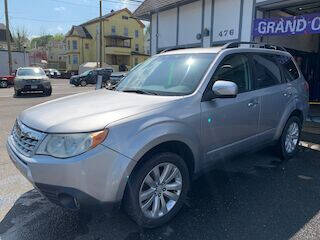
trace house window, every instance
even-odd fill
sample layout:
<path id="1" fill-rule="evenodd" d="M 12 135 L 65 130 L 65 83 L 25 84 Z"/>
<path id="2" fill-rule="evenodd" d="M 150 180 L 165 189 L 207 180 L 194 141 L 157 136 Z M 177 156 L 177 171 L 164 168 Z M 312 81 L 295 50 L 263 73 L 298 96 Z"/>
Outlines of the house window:
<path id="1" fill-rule="evenodd" d="M 78 55 L 73 55 L 73 64 L 78 64 Z"/>
<path id="2" fill-rule="evenodd" d="M 135 30 L 135 38 L 138 38 L 139 36 L 139 31 L 137 30 Z"/>
<path id="3" fill-rule="evenodd" d="M 128 28 L 125 27 L 124 30 L 124 36 L 128 36 Z"/>
<path id="4" fill-rule="evenodd" d="M 69 46 L 67 47 L 69 51 L 70 49 L 70 41 L 69 39 L 67 45 Z"/>
<path id="5" fill-rule="evenodd" d="M 53 56 L 50 56 L 50 59 L 53 60 Z"/>
<path id="6" fill-rule="evenodd" d="M 85 45 L 85 49 L 89 49 L 89 44 L 87 42 Z"/>
<path id="7" fill-rule="evenodd" d="M 138 58 L 135 58 L 134 60 L 134 64 L 137 65 L 138 65 Z"/>
<path id="8" fill-rule="evenodd" d="M 137 51 L 138 53 L 139 49 L 139 44 L 135 44 L 135 51 Z"/>
<path id="9" fill-rule="evenodd" d="M 114 26 L 113 25 L 111 30 L 112 34 L 115 34 L 116 32 L 116 27 Z"/>
<path id="10" fill-rule="evenodd" d="M 68 59 L 68 63 L 71 64 L 71 56 L 69 54 Z"/>
<path id="11" fill-rule="evenodd" d="M 73 40 L 72 43 L 72 48 L 73 50 L 77 50 L 78 49 L 77 44 L 77 40 Z"/>
<path id="12" fill-rule="evenodd" d="M 128 16 L 122 16 L 122 19 L 128 20 Z"/>

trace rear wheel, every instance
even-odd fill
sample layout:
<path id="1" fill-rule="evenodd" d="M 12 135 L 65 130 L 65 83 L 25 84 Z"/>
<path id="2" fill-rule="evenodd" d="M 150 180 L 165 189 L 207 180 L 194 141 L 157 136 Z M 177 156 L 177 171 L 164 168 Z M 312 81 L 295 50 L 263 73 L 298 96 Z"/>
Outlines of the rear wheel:
<path id="1" fill-rule="evenodd" d="M 87 85 L 87 82 L 85 80 L 81 80 L 80 83 L 81 86 L 83 87 Z"/>
<path id="2" fill-rule="evenodd" d="M 169 221 L 176 215 L 183 205 L 185 199 L 189 188 L 189 173 L 186 164 L 182 158 L 176 154 L 172 153 L 160 153 L 155 155 L 154 155 L 140 166 L 131 176 L 128 183 L 124 199 L 124 207 L 129 216 L 137 223 L 141 226 L 147 228 L 151 228 L 159 226 Z"/>
<path id="3" fill-rule="evenodd" d="M 0 88 L 7 88 L 8 86 L 8 85 L 7 81 L 2 81 L 4 80 L 0 81 Z"/>
<path id="4" fill-rule="evenodd" d="M 290 117 L 286 124 L 282 134 L 279 141 L 278 148 L 279 153 L 281 158 L 284 160 L 290 159 L 291 158 L 296 154 L 298 150 L 298 146 L 300 139 L 302 125 L 301 121 L 298 117 L 294 116 L 293 116 L 291 117 Z"/>

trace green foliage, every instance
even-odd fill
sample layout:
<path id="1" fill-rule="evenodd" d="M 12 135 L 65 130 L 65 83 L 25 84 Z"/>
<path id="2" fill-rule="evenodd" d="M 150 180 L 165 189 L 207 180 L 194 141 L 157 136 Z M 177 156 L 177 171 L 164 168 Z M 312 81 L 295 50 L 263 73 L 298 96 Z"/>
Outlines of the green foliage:
<path id="1" fill-rule="evenodd" d="M 54 35 L 53 38 L 55 41 L 63 41 L 64 39 L 64 35 L 60 33 L 58 33 Z"/>
<path id="2" fill-rule="evenodd" d="M 54 39 L 54 36 L 52 35 L 43 35 L 45 36 L 36 37 L 38 38 L 33 38 L 31 41 L 31 48 L 40 47 L 44 47 L 48 44 L 51 39 Z"/>

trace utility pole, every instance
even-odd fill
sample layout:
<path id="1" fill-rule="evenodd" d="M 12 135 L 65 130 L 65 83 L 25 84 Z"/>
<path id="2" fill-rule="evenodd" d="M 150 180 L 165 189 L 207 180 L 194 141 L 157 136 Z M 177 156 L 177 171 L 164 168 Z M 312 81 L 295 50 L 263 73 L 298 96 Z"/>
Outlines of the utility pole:
<path id="1" fill-rule="evenodd" d="M 102 42 L 103 44 L 102 38 L 103 40 L 102 31 L 102 0 L 100 0 L 100 69 L 102 66 L 102 58 L 103 60 L 102 55 L 102 46 L 103 48 L 102 44 L 103 46 Z"/>
<path id="2" fill-rule="evenodd" d="M 6 27 L 6 36 L 8 52 L 9 69 L 9 74 L 12 74 L 12 63 L 11 46 L 11 37 L 9 29 L 9 24 L 8 9 L 8 5 L 7 0 L 4 0 L 5 7 L 5 11 Z"/>

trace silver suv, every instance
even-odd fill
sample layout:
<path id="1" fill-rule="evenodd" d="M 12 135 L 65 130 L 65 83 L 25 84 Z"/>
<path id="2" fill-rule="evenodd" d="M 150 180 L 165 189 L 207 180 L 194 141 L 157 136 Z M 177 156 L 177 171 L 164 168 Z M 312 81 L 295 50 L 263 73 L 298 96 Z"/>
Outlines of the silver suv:
<path id="1" fill-rule="evenodd" d="M 7 143 L 8 152 L 13 162 L 26 178 L 45 196 L 52 202 L 71 209 L 77 209 L 92 205 L 112 205 L 120 203 L 133 220 L 143 227 L 156 227 L 166 222 L 175 216 L 181 208 L 190 186 L 190 181 L 215 165 L 217 161 L 236 155 L 244 151 L 273 143 L 282 159 L 289 159 L 296 153 L 302 125 L 308 113 L 308 85 L 288 52 L 282 50 L 270 49 L 263 45 L 243 45 L 239 43 L 232 43 L 222 47 L 176 50 L 164 52 L 152 57 L 138 67 L 119 83 L 114 92 L 104 89 L 75 95 L 48 102 L 23 111 L 17 119 Z"/>
<path id="2" fill-rule="evenodd" d="M 16 75 L 14 81 L 14 86 L 15 96 L 19 96 L 23 93 L 39 91 L 43 92 L 46 96 L 50 96 L 52 93 L 52 88 L 51 83 L 49 79 L 46 75 L 43 69 L 38 67 L 25 67 L 17 69 Z"/>

